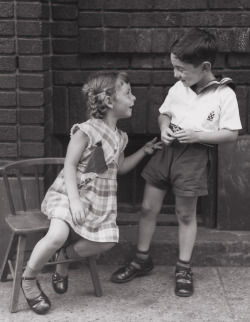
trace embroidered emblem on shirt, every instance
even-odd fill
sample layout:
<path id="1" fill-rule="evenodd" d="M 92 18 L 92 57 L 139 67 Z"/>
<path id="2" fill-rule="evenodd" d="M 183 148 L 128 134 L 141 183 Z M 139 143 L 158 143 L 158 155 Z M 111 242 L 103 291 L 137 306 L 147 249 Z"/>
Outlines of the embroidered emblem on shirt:
<path id="1" fill-rule="evenodd" d="M 175 132 L 181 130 L 182 130 L 182 128 L 172 123 L 171 122 L 169 128 L 173 131 L 171 132 Z"/>
<path id="2" fill-rule="evenodd" d="M 215 115 L 214 111 L 210 113 L 207 118 L 208 121 L 212 121 L 213 120 Z"/>

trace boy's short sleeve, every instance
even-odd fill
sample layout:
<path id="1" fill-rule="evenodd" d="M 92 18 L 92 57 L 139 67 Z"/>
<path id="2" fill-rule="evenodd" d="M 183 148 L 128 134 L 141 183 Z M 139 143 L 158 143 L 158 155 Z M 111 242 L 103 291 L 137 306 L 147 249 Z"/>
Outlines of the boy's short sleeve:
<path id="1" fill-rule="evenodd" d="M 219 129 L 238 130 L 242 129 L 239 112 L 238 104 L 236 96 L 233 90 L 227 86 L 221 89 L 223 96 L 222 94 L 221 105 L 221 112 L 219 124 Z"/>
<path id="2" fill-rule="evenodd" d="M 168 115 L 171 119 L 172 114 L 171 113 L 171 105 L 172 97 L 174 89 L 174 87 L 171 87 L 169 90 L 169 91 L 163 103 L 159 109 L 160 114 Z"/>

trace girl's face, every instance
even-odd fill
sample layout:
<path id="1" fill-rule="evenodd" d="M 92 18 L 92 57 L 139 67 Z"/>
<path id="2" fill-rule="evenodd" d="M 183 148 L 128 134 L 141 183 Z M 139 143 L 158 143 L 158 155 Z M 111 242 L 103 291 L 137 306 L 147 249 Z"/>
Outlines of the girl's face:
<path id="1" fill-rule="evenodd" d="M 136 97 L 132 94 L 130 84 L 123 82 L 119 85 L 113 98 L 113 112 L 114 112 L 117 119 L 118 120 L 119 119 L 131 117 L 132 113 L 132 108 L 136 99 Z"/>
<path id="2" fill-rule="evenodd" d="M 203 71 L 202 64 L 196 67 L 195 68 L 192 64 L 181 62 L 172 52 L 171 54 L 171 62 L 174 68 L 174 77 L 181 81 L 185 87 L 189 87 L 193 85 L 198 85 L 204 82 L 205 74 Z"/>

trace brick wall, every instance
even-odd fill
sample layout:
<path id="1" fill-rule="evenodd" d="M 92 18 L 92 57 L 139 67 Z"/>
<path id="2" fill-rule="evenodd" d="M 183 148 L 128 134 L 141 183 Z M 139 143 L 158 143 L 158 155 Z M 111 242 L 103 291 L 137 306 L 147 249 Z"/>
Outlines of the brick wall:
<path id="1" fill-rule="evenodd" d="M 243 128 L 240 134 L 248 134 L 250 118 L 249 113 L 250 63 L 250 2 L 246 0 L 178 0 L 52 0 L 0 0 L 0 159 L 6 159 L 45 156 L 57 152 L 62 153 L 60 149 L 51 148 L 51 139 L 56 146 L 65 146 L 70 129 L 73 124 L 84 120 L 84 107 L 81 95 L 81 87 L 90 72 L 102 69 L 118 69 L 127 71 L 130 75 L 134 93 L 137 97 L 136 108 L 131 119 L 122 121 L 120 127 L 132 135 L 158 134 L 157 116 L 158 109 L 171 85 L 175 82 L 169 58 L 170 44 L 187 28 L 195 26 L 204 27 L 216 33 L 220 47 L 220 54 L 216 62 L 215 70 L 233 78 L 237 85 L 237 91 Z"/>

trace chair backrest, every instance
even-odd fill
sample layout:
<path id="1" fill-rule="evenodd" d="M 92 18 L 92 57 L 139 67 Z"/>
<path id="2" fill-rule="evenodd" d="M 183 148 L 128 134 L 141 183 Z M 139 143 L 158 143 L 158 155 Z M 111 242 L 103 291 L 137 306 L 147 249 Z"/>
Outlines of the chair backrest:
<path id="1" fill-rule="evenodd" d="M 47 189 L 52 183 L 63 167 L 65 158 L 37 158 L 35 159 L 29 159 L 11 162 L 4 166 L 2 172 L 4 182 L 11 213 L 12 215 L 16 215 L 17 211 L 31 209 L 40 209 L 41 202 L 44 194 Z M 31 201 L 32 207 L 30 205 L 29 201 Z"/>

